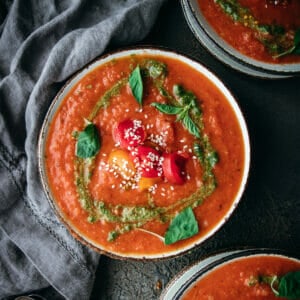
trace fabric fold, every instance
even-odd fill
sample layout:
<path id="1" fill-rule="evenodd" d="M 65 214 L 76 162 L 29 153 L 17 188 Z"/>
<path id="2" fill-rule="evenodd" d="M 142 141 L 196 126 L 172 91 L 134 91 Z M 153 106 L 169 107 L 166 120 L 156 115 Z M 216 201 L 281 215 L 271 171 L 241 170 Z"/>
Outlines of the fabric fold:
<path id="1" fill-rule="evenodd" d="M 15 0 L 5 2 L 8 12 L 5 17 L 1 15 L 0 35 L 0 152 L 0 268 L 0 298 L 15 294 L 27 292 L 51 285 L 67 299 L 89 299 L 99 258 L 99 254 L 89 249 L 73 238 L 57 218 L 50 206 L 43 191 L 38 172 L 37 150 L 39 133 L 44 117 L 53 98 L 65 81 L 75 72 L 104 52 L 107 47 L 118 47 L 131 44 L 142 39 L 149 31 L 164 0 L 109 0 L 93 1 L 83 0 L 39 1 L 31 0 L 27 1 Z"/>

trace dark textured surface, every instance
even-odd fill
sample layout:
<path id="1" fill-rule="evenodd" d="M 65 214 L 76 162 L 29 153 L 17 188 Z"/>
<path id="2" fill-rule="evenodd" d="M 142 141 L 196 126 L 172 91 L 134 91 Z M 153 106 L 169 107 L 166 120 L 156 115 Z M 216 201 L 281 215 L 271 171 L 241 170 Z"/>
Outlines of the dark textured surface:
<path id="1" fill-rule="evenodd" d="M 200 62 L 204 64 L 221 78 L 237 98 L 248 125 L 252 151 L 251 171 L 247 187 L 240 204 L 232 217 L 215 236 L 193 251 L 178 258 L 157 262 L 136 262 L 118 261 L 102 256 L 100 262 L 91 299 L 158 299 L 161 291 L 174 275 L 193 262 L 210 254 L 223 249 L 248 246 L 253 247 L 265 247 L 286 250 L 292 254 L 300 255 L 300 161 L 299 157 L 300 143 L 300 124 L 299 120 L 300 106 L 300 78 L 291 78 L 280 80 L 266 80 L 258 79 L 241 74 L 225 66 L 219 62 L 202 47 L 194 37 L 184 18 L 179 1 L 169 0 L 161 10 L 155 26 L 143 43 L 168 47 L 193 57 Z M 61 299 L 50 288 L 39 292 L 49 299 Z"/>
<path id="2" fill-rule="evenodd" d="M 147 44 L 164 46 L 191 56 L 205 65 L 221 78 L 236 97 L 244 114 L 247 123 L 251 142 L 252 154 L 250 175 L 247 187 L 241 202 L 231 218 L 215 236 L 193 251 L 183 256 L 165 261 L 147 263 L 118 261 L 102 256 L 99 266 L 92 299 L 158 299 L 161 292 L 160 283 L 163 288 L 175 274 L 193 262 L 209 254 L 224 249 L 236 247 L 263 247 L 284 249 L 297 256 L 300 250 L 300 160 L 298 155 L 300 148 L 300 124 L 299 120 L 300 106 L 300 78 L 292 78 L 281 80 L 263 80 L 241 74 L 225 66 L 217 60 L 202 47 L 194 37 L 186 22 L 179 2 L 169 0 L 163 8 L 150 35 L 142 43 Z"/>

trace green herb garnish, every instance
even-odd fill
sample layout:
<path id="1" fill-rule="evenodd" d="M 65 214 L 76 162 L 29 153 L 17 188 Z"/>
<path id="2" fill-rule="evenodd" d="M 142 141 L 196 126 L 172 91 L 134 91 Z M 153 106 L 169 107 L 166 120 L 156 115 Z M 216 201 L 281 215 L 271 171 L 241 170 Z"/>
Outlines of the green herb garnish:
<path id="1" fill-rule="evenodd" d="M 295 32 L 294 41 L 293 39 L 293 44 L 290 48 L 285 51 L 280 53 L 275 56 L 276 58 L 290 54 L 295 54 L 300 55 L 300 28 Z"/>
<path id="2" fill-rule="evenodd" d="M 140 105 L 142 105 L 143 91 L 143 84 L 140 67 L 138 65 L 132 72 L 129 77 L 129 84 L 132 92 L 135 98 Z"/>
<path id="3" fill-rule="evenodd" d="M 272 290 L 276 296 L 280 297 L 284 297 L 288 299 L 300 299 L 300 271 L 295 271 L 297 272 L 290 272 L 281 277 L 274 276 L 274 280 L 272 280 L 271 287 Z"/>
<path id="4" fill-rule="evenodd" d="M 177 107 L 172 105 L 160 103 L 152 103 L 151 105 L 158 109 L 161 112 L 166 114 L 175 115 L 179 114 L 184 110 L 180 107 Z"/>
<path id="5" fill-rule="evenodd" d="M 276 275 L 273 276 L 261 275 L 257 277 L 251 278 L 250 283 L 249 281 L 249 286 L 253 286 L 257 284 L 263 283 L 268 284 L 271 288 L 274 294 L 279 297 L 283 297 L 287 299 L 300 299 L 300 271 L 293 271 L 295 272 L 290 272 L 280 277 Z"/>
<path id="6" fill-rule="evenodd" d="M 295 54 L 300 55 L 300 28 L 294 31 L 292 30 L 287 31 L 283 26 L 276 24 L 262 24 L 256 19 L 248 8 L 241 5 L 238 0 L 215 0 L 215 4 L 216 2 L 226 14 L 232 18 L 234 22 L 238 22 L 242 24 L 246 27 L 250 28 L 257 32 L 257 39 L 265 46 L 267 50 L 274 58 L 278 58 L 290 54 Z M 291 38 L 291 34 L 294 34 L 294 39 Z"/>
<path id="7" fill-rule="evenodd" d="M 188 207 L 182 211 L 172 220 L 170 225 L 165 235 L 165 244 L 169 245 L 178 241 L 181 240 L 191 237 L 198 233 L 199 229 L 198 228 L 198 224 L 196 220 L 195 216 L 191 207 Z"/>
<path id="8" fill-rule="evenodd" d="M 148 60 L 145 66 L 146 70 L 148 71 L 148 75 L 153 79 L 158 79 L 156 78 L 162 77 L 164 78 L 167 74 L 167 68 L 165 64 L 161 62 L 154 60 L 150 59 L 152 60 Z"/>
<path id="9" fill-rule="evenodd" d="M 84 130 L 78 133 L 76 148 L 76 156 L 82 158 L 89 158 L 95 156 L 98 152 L 100 148 L 100 139 L 97 128 L 96 127 L 93 123 L 89 123 L 84 129 Z"/>
<path id="10" fill-rule="evenodd" d="M 183 125 L 190 133 L 200 139 L 200 131 L 198 127 L 192 118 L 192 117 L 196 118 L 200 116 L 201 111 L 197 104 L 197 100 L 195 96 L 192 92 L 185 90 L 182 86 L 178 85 L 174 85 L 173 92 L 177 100 L 178 105 L 173 105 L 165 104 L 154 102 L 151 105 L 153 106 L 161 112 L 167 114 L 173 115 L 177 115 L 177 121 L 181 121 Z"/>
<path id="11" fill-rule="evenodd" d="M 202 164 L 206 163 L 207 165 L 207 169 L 213 169 L 215 166 L 219 161 L 219 156 L 217 152 L 209 147 L 205 147 L 205 151 L 204 151 L 202 146 L 198 143 L 194 143 L 194 149 L 193 149 L 196 156 L 200 161 Z"/>

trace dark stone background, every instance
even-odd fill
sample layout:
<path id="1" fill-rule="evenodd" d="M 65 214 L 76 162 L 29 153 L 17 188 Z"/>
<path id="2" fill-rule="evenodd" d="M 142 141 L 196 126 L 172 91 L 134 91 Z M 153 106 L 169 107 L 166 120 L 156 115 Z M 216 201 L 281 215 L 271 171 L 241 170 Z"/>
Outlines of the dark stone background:
<path id="1" fill-rule="evenodd" d="M 236 97 L 244 114 L 248 127 L 251 144 L 251 167 L 248 185 L 239 205 L 230 220 L 211 238 L 201 246 L 187 254 L 177 258 L 156 262 L 145 262 L 119 261 L 103 256 L 101 257 L 92 294 L 91 299 L 158 299 L 162 290 L 174 275 L 195 261 L 215 252 L 229 248 L 246 247 L 260 247 L 275 248 L 285 250 L 294 255 L 300 255 L 300 160 L 299 156 L 300 146 L 300 77 L 275 80 L 257 79 L 233 70 L 218 61 L 202 47 L 193 35 L 184 18 L 183 12 L 179 1 L 168 0 L 162 8 L 154 27 L 146 39 L 139 44 L 164 46 L 190 56 L 202 63 L 220 77 Z M 53 289 L 50 288 L 35 292 L 49 299 L 62 299 Z"/>

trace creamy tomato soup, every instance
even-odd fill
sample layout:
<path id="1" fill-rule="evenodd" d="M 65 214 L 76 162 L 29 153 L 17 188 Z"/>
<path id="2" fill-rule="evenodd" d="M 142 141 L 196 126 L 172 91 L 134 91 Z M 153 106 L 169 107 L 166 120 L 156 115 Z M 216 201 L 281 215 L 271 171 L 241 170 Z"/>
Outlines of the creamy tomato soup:
<path id="1" fill-rule="evenodd" d="M 193 300 L 197 299 L 208 300 L 232 300 L 241 299 L 246 300 L 265 299 L 269 300 L 288 299 L 299 299 L 300 295 L 300 261 L 279 256 L 259 255 L 257 256 L 249 257 L 237 259 L 230 262 L 211 271 L 199 279 L 185 294 L 181 299 L 188 300 Z M 280 295 L 288 295 L 286 297 Z M 277 295 L 275 293 L 282 293 Z M 280 281 L 282 281 L 280 286 Z"/>
<path id="2" fill-rule="evenodd" d="M 131 56 L 114 59 L 92 70 L 75 84 L 62 101 L 50 125 L 45 151 L 46 171 L 50 188 L 57 206 L 70 226 L 77 232 L 102 250 L 121 255 L 134 254 L 143 255 L 172 252 L 192 244 L 209 233 L 224 217 L 230 210 L 241 183 L 245 166 L 245 149 L 241 129 L 235 113 L 222 92 L 210 80 L 193 68 L 179 60 L 161 55 L 131 55 Z"/>
<path id="3" fill-rule="evenodd" d="M 285 63 L 300 62 L 300 0 L 198 0 L 199 7 L 207 20 L 218 34 L 223 39 L 233 47 L 245 55 L 264 62 L 281 64 Z"/>

